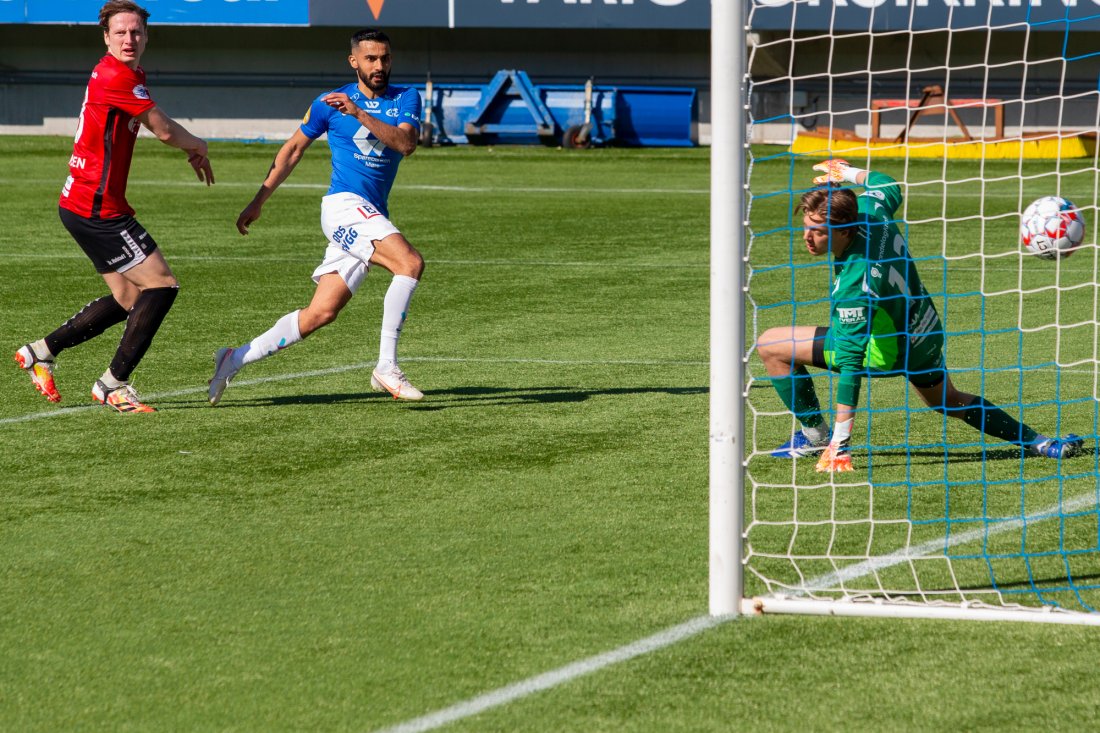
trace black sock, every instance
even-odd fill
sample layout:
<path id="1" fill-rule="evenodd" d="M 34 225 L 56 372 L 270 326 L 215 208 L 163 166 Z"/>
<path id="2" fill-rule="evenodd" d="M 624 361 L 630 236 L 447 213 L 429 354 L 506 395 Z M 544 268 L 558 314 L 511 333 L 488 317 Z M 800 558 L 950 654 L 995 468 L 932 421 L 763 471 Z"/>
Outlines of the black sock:
<path id="1" fill-rule="evenodd" d="M 148 349 L 156 333 L 178 294 L 178 286 L 146 289 L 142 292 L 129 314 L 125 331 L 110 367 L 111 372 L 120 382 L 128 382 L 130 376 Z"/>
<path id="2" fill-rule="evenodd" d="M 983 398 L 976 398 L 965 410 L 962 414 L 962 419 L 969 425 L 987 434 L 1011 443 L 1022 445 L 1029 445 L 1037 439 L 1038 433 L 1028 426 L 1015 420 L 1002 410 Z"/>
<path id="3" fill-rule="evenodd" d="M 43 339 L 55 358 L 62 350 L 75 346 L 99 335 L 108 328 L 127 319 L 127 311 L 119 305 L 112 296 L 108 295 L 91 302 L 54 331 Z"/>

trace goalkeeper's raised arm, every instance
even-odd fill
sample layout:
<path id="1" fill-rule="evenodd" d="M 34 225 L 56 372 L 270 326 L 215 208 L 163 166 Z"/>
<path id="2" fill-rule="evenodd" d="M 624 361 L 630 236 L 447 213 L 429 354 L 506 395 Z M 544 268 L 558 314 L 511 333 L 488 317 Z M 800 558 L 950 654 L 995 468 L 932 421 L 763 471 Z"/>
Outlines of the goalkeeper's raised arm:
<path id="1" fill-rule="evenodd" d="M 926 405 L 1001 440 L 1022 446 L 1028 454 L 1058 458 L 1080 452 L 1083 441 L 1072 434 L 1060 439 L 1043 436 L 980 397 L 957 389 L 947 371 L 944 356 L 945 329 L 921 281 L 895 214 L 902 201 L 901 184 L 886 174 L 856 168 L 835 158 L 815 165 L 817 187 L 803 194 L 796 210 L 802 213 L 802 239 L 810 256 L 830 258 L 833 276 L 829 291 L 830 313 L 829 326 L 792 326 L 767 329 L 757 340 L 757 350 L 782 401 L 803 427 L 771 455 L 790 459 L 822 452 L 817 471 L 852 471 L 849 447 L 862 379 L 904 375 Z M 833 429 L 822 413 L 809 371 L 807 365 L 839 373 Z M 860 197 L 845 183 L 865 187 Z"/>

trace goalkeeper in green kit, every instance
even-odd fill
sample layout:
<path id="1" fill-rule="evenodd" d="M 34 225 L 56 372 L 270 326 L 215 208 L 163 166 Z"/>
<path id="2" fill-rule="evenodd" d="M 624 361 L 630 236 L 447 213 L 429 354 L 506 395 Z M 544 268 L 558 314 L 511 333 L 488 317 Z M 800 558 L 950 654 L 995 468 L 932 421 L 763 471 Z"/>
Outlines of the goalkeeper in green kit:
<path id="1" fill-rule="evenodd" d="M 774 457 L 793 458 L 820 453 L 817 471 L 852 471 L 849 447 L 854 416 L 864 377 L 905 376 L 926 405 L 1000 440 L 1022 446 L 1031 455 L 1063 459 L 1081 452 L 1084 440 L 1072 434 L 1062 439 L 1045 437 L 981 397 L 958 390 L 947 373 L 943 352 L 945 332 L 931 298 L 922 284 L 894 216 L 902 201 L 901 185 L 885 174 L 851 167 L 845 160 L 833 159 L 813 166 L 823 174 L 813 180 L 819 187 L 804 193 L 797 209 L 803 213 L 804 244 L 811 255 L 832 257 L 834 274 L 830 298 L 831 314 L 829 327 L 799 326 L 770 328 L 759 337 L 756 348 L 781 399 L 803 426 L 789 441 L 771 453 Z M 831 431 L 820 407 L 807 365 L 838 372 L 835 423 Z M 865 187 L 860 196 L 842 183 Z"/>

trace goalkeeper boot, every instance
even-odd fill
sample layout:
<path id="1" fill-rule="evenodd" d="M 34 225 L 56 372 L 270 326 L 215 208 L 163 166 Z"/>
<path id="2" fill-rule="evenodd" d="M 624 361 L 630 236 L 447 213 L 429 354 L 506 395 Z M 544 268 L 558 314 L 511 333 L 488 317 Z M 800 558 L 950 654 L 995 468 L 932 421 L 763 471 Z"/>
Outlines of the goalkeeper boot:
<path id="1" fill-rule="evenodd" d="M 97 380 L 92 389 L 92 396 L 95 401 L 110 407 L 121 413 L 151 413 L 156 411 L 153 407 L 143 404 L 140 400 L 135 390 L 128 383 L 112 389 L 106 386 L 102 380 Z"/>
<path id="2" fill-rule="evenodd" d="M 43 395 L 50 401 L 56 403 L 61 401 L 61 397 L 56 387 L 53 375 L 54 364 L 53 360 L 43 360 L 38 358 L 31 346 L 27 344 L 20 348 L 14 355 L 14 360 L 18 366 L 28 372 L 36 390 Z"/>
<path id="3" fill-rule="evenodd" d="M 402 370 L 394 364 L 390 369 L 383 370 L 375 369 L 372 374 L 371 385 L 374 390 L 382 392 L 389 392 L 395 399 L 412 400 L 419 400 L 423 398 L 423 393 L 409 382 Z"/>
<path id="4" fill-rule="evenodd" d="M 234 367 L 232 356 L 235 350 L 230 347 L 222 347 L 215 352 L 213 356 L 215 371 L 213 377 L 209 382 L 208 397 L 211 405 L 218 405 L 223 393 L 233 377 L 238 373 L 239 369 Z"/>
<path id="5" fill-rule="evenodd" d="M 1074 434 L 1069 434 L 1065 438 L 1055 439 L 1040 436 L 1038 440 L 1026 447 L 1028 455 L 1052 458 L 1067 458 L 1077 455 L 1082 452 L 1084 439 Z"/>
<path id="6" fill-rule="evenodd" d="M 827 437 L 818 442 L 811 440 L 802 430 L 798 430 L 790 440 L 771 452 L 771 456 L 779 458 L 793 458 L 809 456 L 823 451 L 829 444 L 831 438 Z"/>

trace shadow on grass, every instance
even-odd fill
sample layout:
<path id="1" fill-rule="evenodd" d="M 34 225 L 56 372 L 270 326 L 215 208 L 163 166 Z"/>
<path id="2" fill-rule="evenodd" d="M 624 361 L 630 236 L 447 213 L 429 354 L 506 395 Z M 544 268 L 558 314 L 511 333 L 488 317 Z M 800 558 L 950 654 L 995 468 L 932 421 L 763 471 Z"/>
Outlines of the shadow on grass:
<path id="1" fill-rule="evenodd" d="M 1039 578 L 1025 579 L 1009 582 L 998 582 L 996 587 L 1003 590 L 1026 589 L 1034 589 L 1040 592 L 1061 592 L 1070 590 L 1074 588 L 1081 590 L 1093 590 L 1097 588 L 1096 581 L 1100 581 L 1100 572 L 1085 574 L 1075 574 L 1072 580 L 1066 575 L 1058 575 Z M 990 584 L 974 584 L 972 585 L 959 585 L 958 589 L 962 591 L 978 591 L 990 589 Z"/>
<path id="2" fill-rule="evenodd" d="M 926 465 L 943 464 L 945 460 L 949 463 L 963 464 L 996 461 L 1020 461 L 1022 449 L 1004 447 L 992 449 L 952 450 L 937 449 L 895 450 L 897 449 L 875 450 L 870 451 L 875 467 L 881 468 L 911 465 Z M 1081 453 L 1068 460 L 1075 460 L 1083 457 L 1096 456 L 1100 450 L 1096 445 L 1084 447 Z M 1025 460 L 1032 461 L 1053 460 L 1035 456 L 1027 456 Z"/>
<path id="3" fill-rule="evenodd" d="M 574 386 L 554 386 L 519 388 L 474 386 L 442 390 L 425 391 L 425 399 L 420 402 L 403 402 L 410 410 L 433 411 L 462 407 L 534 404 L 579 403 L 598 396 L 623 396 L 653 394 L 684 396 L 705 394 L 709 391 L 707 387 L 632 387 L 589 389 L 579 389 Z M 217 409 L 271 406 L 339 404 L 376 401 L 395 401 L 387 394 L 372 391 L 366 392 L 286 395 L 266 398 L 236 399 L 228 393 Z M 210 408 L 205 400 L 188 400 L 175 403 L 172 409 Z"/>

